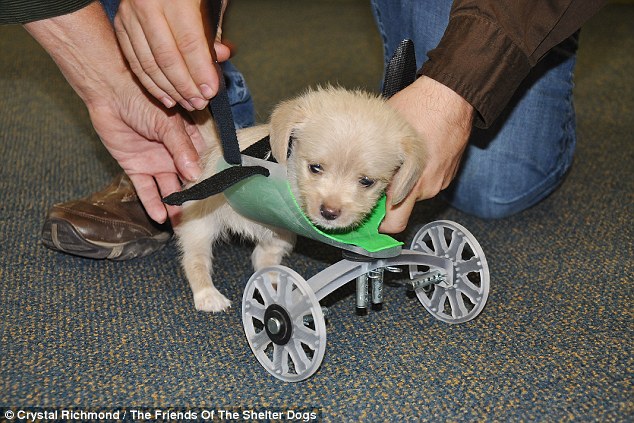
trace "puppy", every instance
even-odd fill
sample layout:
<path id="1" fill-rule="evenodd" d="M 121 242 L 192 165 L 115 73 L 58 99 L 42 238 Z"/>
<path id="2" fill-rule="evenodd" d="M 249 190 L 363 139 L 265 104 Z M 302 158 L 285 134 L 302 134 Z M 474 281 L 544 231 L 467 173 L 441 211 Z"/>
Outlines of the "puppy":
<path id="1" fill-rule="evenodd" d="M 398 204 L 408 193 L 418 179 L 425 163 L 425 153 L 415 130 L 380 97 L 360 91 L 349 91 L 341 88 L 328 87 L 310 90 L 297 98 L 281 103 L 272 114 L 270 123 L 237 131 L 241 151 L 269 134 L 272 154 L 280 164 L 286 166 L 291 189 L 302 210 L 315 225 L 327 230 L 342 230 L 352 228 L 365 218 L 390 183 L 394 205 Z M 295 235 L 285 230 L 268 227 L 243 217 L 232 210 L 221 193 L 204 200 L 188 202 L 184 205 L 181 221 L 175 229 L 182 253 L 182 264 L 193 293 L 195 309 L 211 312 L 223 311 L 230 306 L 230 301 L 215 288 L 211 275 L 214 243 L 231 233 L 253 240 L 256 244 L 251 259 L 255 270 L 280 263 L 283 257 L 291 252 L 295 241 Z M 218 161 L 222 155 L 217 133 L 208 113 L 201 112 L 192 115 L 208 146 L 208 151 L 203 157 L 203 179 L 216 173 Z"/>

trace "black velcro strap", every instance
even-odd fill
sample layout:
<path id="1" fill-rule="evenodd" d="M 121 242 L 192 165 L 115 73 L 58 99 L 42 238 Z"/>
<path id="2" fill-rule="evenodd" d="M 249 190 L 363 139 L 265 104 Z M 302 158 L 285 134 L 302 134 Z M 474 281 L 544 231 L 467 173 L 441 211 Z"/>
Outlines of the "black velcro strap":
<path id="1" fill-rule="evenodd" d="M 221 141 L 223 152 L 223 156 L 226 162 L 233 165 L 241 165 L 241 156 L 233 118 L 224 81 L 220 76 L 220 84 L 218 93 L 210 100 L 209 109 L 217 125 Z M 222 76 L 222 71 L 218 74 Z"/>
<path id="2" fill-rule="evenodd" d="M 222 72 L 217 62 L 215 64 L 217 72 L 219 76 L 219 85 L 217 94 L 210 100 L 208 108 L 217 125 L 221 141 L 223 151 L 223 155 L 226 162 L 233 165 L 241 165 L 241 159 L 234 121 L 228 97 L 226 85 Z M 215 30 L 213 34 L 214 39 L 219 26 L 222 9 L 222 0 L 213 0 L 208 3 L 210 3 L 210 19 Z"/>
<path id="3" fill-rule="evenodd" d="M 268 177 L 270 173 L 269 170 L 261 166 L 232 166 L 208 178 L 185 190 L 172 194 L 162 199 L 163 203 L 170 205 L 181 205 L 187 201 L 204 199 L 223 192 L 224 190 L 245 179 L 255 175 L 260 175 Z"/>
<path id="4" fill-rule="evenodd" d="M 268 135 L 266 136 L 242 151 L 242 154 L 247 156 L 254 157 L 259 159 L 271 161 L 276 162 L 271 153 L 270 138 Z"/>
<path id="5" fill-rule="evenodd" d="M 215 39 L 218 28 L 220 21 L 222 10 L 222 0 L 213 0 L 209 1 L 210 13 L 209 19 L 211 19 L 212 26 L 215 30 L 213 34 L 213 38 Z"/>
<path id="6" fill-rule="evenodd" d="M 413 42 L 408 39 L 402 41 L 394 53 L 387 67 L 383 86 L 382 95 L 387 99 L 414 82 L 416 75 L 416 56 Z"/>

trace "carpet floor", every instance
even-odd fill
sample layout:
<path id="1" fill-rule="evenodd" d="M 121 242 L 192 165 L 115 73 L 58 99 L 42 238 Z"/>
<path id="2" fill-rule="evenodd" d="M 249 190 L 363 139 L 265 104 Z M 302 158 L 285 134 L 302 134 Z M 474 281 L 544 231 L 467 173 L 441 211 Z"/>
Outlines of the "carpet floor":
<path id="1" fill-rule="evenodd" d="M 249 260 L 252 245 L 235 240 L 219 249 L 215 269 L 217 286 L 234 302 L 230 311 L 218 314 L 196 313 L 174 243 L 149 257 L 123 262 L 85 260 L 46 249 L 39 240 L 45 212 L 53 203 L 78 198 L 103 187 L 118 170 L 95 135 L 84 107 L 45 52 L 18 26 L 0 26 L 0 158 L 0 407 L 0 413 L 33 407 L 91 409 L 138 408 L 188 410 L 276 411 L 303 410 L 326 422 L 435 421 L 633 421 L 633 300 L 634 117 L 634 5 L 616 4 L 605 7 L 582 31 L 576 74 L 575 98 L 578 117 L 578 146 L 573 167 L 562 186 L 539 205 L 513 217 L 489 222 L 456 211 L 435 200 L 421 203 L 402 238 L 407 243 L 424 223 L 445 218 L 462 224 L 476 236 L 485 251 L 491 274 L 491 292 L 485 309 L 475 321 L 452 326 L 435 319 L 400 287 L 386 287 L 384 310 L 361 317 L 354 314 L 354 294 L 348 285 L 325 299 L 329 309 L 326 353 L 321 368 L 304 383 L 283 383 L 263 371 L 249 348 L 242 329 L 241 300 L 244 286 L 252 273 Z M 328 82 L 377 90 L 382 74 L 382 49 L 367 2 L 357 0 L 309 2 L 244 0 L 231 6 L 226 33 L 239 47 L 234 63 L 243 71 L 253 94 L 259 121 L 265 121 L 275 103 L 315 84 Z M 297 250 L 283 263 L 307 279 L 340 259 L 338 250 L 301 238 Z"/>

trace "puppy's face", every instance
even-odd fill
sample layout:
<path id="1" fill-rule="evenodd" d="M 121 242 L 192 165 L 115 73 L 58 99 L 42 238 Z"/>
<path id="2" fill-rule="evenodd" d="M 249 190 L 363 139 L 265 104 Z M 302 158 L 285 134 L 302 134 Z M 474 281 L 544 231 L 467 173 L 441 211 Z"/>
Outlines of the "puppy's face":
<path id="1" fill-rule="evenodd" d="M 303 210 L 313 223 L 325 229 L 341 229 L 353 227 L 360 223 L 372 209 L 390 182 L 399 190 L 405 192 L 396 194 L 404 197 L 418 178 L 423 159 L 415 132 L 392 110 L 381 99 L 363 92 L 353 92 L 340 89 L 328 88 L 309 92 L 302 97 L 282 104 L 273 114 L 271 122 L 271 143 L 274 156 L 282 163 L 286 158 L 289 180 L 295 196 Z M 288 156 L 289 139 L 291 151 Z M 395 178 L 401 173 L 402 178 Z"/>
<path id="2" fill-rule="evenodd" d="M 341 133 L 330 131 L 327 136 L 317 128 L 322 125 L 310 123 L 298 132 L 293 141 L 293 148 L 288 163 L 289 177 L 297 199 L 301 207 L 314 224 L 326 229 L 335 229 L 352 227 L 359 223 L 374 206 L 385 189 L 399 163 L 395 155 L 384 146 L 376 136 L 365 131 Z M 335 120 L 330 123 L 340 124 L 352 130 L 346 123 Z"/>

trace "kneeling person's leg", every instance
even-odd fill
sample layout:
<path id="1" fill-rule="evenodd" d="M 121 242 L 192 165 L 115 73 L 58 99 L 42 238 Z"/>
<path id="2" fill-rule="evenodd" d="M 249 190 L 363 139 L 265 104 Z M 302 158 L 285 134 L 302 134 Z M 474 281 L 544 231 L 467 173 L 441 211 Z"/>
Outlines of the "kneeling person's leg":
<path id="1" fill-rule="evenodd" d="M 451 205 L 465 212 L 486 218 L 500 218 L 520 212 L 536 204 L 550 194 L 559 186 L 571 164 L 576 142 L 574 105 L 572 95 L 576 42 L 569 39 L 550 53 L 533 71 L 518 91 L 506 111 L 491 129 L 484 130 L 474 129 L 469 146 L 463 158 L 460 171 L 450 187 L 441 194 Z"/>

